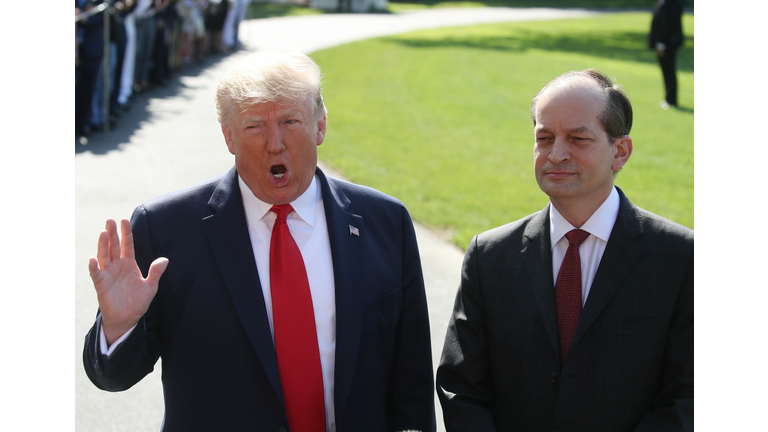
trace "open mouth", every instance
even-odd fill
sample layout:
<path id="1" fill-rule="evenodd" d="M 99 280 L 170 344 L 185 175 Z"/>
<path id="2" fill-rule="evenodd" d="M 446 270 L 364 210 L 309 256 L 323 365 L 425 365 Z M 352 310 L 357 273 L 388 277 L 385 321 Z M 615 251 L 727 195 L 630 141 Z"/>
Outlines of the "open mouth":
<path id="1" fill-rule="evenodd" d="M 278 180 L 283 179 L 287 171 L 284 165 L 275 165 L 273 166 L 272 166 L 270 171 L 274 178 L 274 179 Z"/>

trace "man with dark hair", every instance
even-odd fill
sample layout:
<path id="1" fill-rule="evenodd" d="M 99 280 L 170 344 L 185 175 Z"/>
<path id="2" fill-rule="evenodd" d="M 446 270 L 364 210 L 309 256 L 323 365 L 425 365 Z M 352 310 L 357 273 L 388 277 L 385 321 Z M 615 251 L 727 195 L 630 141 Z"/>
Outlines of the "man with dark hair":
<path id="1" fill-rule="evenodd" d="M 540 212 L 476 236 L 469 245 L 437 375 L 437 387 L 447 431 L 693 431 L 693 231 L 633 205 L 613 183 L 614 176 L 631 157 L 633 146 L 629 134 L 633 113 L 626 94 L 605 75 L 595 70 L 567 73 L 548 84 L 534 99 L 531 108 L 535 132 L 534 165 L 538 186 L 550 197 L 550 205 Z"/>
<path id="2" fill-rule="evenodd" d="M 684 37 L 682 27 L 682 16 L 685 0 L 659 0 L 653 15 L 649 37 L 649 47 L 656 52 L 662 72 L 665 89 L 665 99 L 662 103 L 662 107 L 666 110 L 669 106 L 678 107 L 677 94 L 676 57 L 678 49 L 683 45 Z"/>

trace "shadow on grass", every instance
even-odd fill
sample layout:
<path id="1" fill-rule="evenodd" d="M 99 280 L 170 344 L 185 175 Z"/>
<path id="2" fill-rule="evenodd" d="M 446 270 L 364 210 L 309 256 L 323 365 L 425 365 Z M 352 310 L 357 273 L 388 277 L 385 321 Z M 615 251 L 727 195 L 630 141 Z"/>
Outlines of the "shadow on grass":
<path id="1" fill-rule="evenodd" d="M 507 35 L 480 36 L 455 38 L 449 37 L 438 39 L 392 37 L 383 39 L 389 42 L 415 48 L 467 48 L 516 52 L 524 52 L 530 50 L 539 50 L 552 52 L 575 53 L 626 61 L 634 61 L 644 63 L 657 63 L 656 57 L 647 46 L 648 35 L 644 32 L 598 33 L 580 33 L 575 35 L 561 34 L 552 34 L 516 29 Z M 694 37 L 687 35 L 684 47 L 678 53 L 678 71 L 693 72 L 694 63 L 693 54 Z"/>

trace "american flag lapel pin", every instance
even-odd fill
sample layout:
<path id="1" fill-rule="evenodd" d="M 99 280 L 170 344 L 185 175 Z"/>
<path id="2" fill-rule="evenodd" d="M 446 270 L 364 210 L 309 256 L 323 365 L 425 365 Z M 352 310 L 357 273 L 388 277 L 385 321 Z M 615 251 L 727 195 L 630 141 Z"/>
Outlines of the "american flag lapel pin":
<path id="1" fill-rule="evenodd" d="M 360 235 L 359 230 L 358 228 L 351 225 L 349 225 L 349 231 L 350 235 L 358 236 L 359 237 Z"/>

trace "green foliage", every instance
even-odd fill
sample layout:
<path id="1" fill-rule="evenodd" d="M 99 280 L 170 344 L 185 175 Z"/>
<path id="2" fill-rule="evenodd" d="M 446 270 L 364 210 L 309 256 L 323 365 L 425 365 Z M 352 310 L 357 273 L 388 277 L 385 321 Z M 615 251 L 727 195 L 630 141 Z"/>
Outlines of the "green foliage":
<path id="1" fill-rule="evenodd" d="M 633 156 L 616 181 L 635 204 L 693 228 L 693 16 L 685 15 L 686 46 L 678 55 L 681 109 L 665 111 L 658 106 L 664 95 L 661 73 L 654 54 L 647 48 L 648 13 L 606 14 L 595 18 L 499 24 L 430 30 L 354 43 L 312 54 L 325 73 L 324 96 L 329 109 L 327 141 L 320 147 L 320 158 L 355 182 L 368 185 L 404 200 L 414 219 L 449 237 L 456 244 L 465 248 L 473 235 L 542 209 L 548 198 L 538 189 L 533 173 L 533 136 L 529 108 L 531 98 L 548 81 L 566 71 L 593 67 L 603 70 L 626 88 L 635 111 Z"/>

